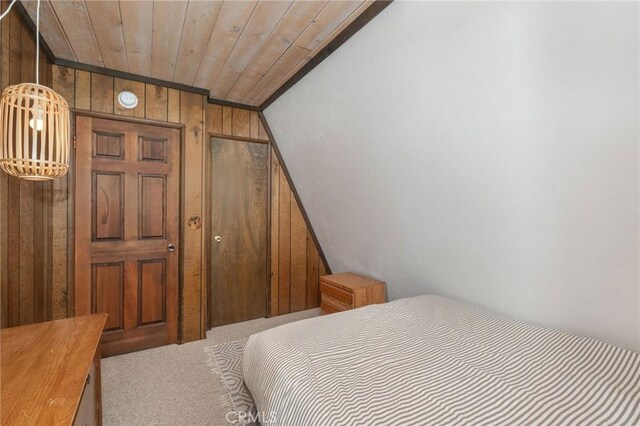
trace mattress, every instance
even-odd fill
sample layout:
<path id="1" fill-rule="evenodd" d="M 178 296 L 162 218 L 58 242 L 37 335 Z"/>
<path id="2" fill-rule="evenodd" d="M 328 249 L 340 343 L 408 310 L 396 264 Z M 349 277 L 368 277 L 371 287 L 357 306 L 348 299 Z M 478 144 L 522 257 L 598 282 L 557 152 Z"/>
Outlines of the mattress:
<path id="1" fill-rule="evenodd" d="M 476 307 L 442 297 L 425 295 L 296 322 L 262 332 L 249 338 L 243 357 L 244 380 L 254 399 L 264 425 L 491 425 L 538 424 L 542 425 L 581 424 L 640 425 L 640 355 L 590 338 L 577 336 L 503 317 Z"/>

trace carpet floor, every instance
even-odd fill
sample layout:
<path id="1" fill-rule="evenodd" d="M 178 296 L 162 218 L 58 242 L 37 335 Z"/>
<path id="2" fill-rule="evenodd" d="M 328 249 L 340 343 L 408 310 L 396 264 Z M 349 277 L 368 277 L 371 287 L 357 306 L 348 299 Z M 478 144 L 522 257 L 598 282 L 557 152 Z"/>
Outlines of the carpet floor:
<path id="1" fill-rule="evenodd" d="M 226 414 L 231 410 L 225 388 L 218 376 L 211 372 L 204 347 L 246 338 L 254 333 L 287 323 L 319 315 L 319 308 L 266 319 L 259 319 L 215 328 L 207 332 L 207 339 L 181 345 L 171 345 L 102 359 L 102 388 L 103 422 L 104 426 L 117 425 L 166 425 L 177 426 L 184 425 L 197 426 L 204 425 L 225 426 L 231 424 L 226 421 Z"/>

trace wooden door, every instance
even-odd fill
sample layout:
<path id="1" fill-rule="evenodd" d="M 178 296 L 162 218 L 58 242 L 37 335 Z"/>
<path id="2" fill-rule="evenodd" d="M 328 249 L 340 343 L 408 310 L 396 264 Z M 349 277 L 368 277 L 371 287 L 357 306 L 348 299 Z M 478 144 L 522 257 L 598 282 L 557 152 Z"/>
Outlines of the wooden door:
<path id="1" fill-rule="evenodd" d="M 267 278 L 267 234 L 268 144 L 211 138 L 210 174 L 210 199 L 211 225 L 209 235 L 210 245 L 209 326 L 216 326 L 258 318 L 266 316 Z"/>
<path id="2" fill-rule="evenodd" d="M 103 355 L 112 355 L 177 342 L 178 290 L 180 138 L 179 131 L 175 129 L 88 117 L 78 116 L 76 120 L 75 280 L 75 315 L 103 312 L 109 313 L 101 343 Z"/>

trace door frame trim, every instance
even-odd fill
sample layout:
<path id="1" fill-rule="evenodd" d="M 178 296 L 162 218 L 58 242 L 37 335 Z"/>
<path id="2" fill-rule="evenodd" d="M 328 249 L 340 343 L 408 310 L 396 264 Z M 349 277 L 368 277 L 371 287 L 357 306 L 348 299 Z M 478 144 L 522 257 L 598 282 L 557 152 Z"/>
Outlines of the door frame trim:
<path id="1" fill-rule="evenodd" d="M 203 281 L 206 287 L 206 291 L 203 294 L 202 300 L 205 325 L 205 332 L 211 329 L 209 310 L 211 255 L 211 242 L 212 230 L 208 223 L 212 212 L 210 192 L 211 170 L 211 139 L 213 138 L 252 143 L 260 143 L 268 146 L 267 153 L 267 174 L 266 237 L 267 245 L 265 287 L 265 318 L 271 318 L 270 308 L 271 302 L 270 298 L 271 294 L 271 200 L 271 166 L 272 146 L 270 140 L 258 139 L 240 136 L 234 136 L 212 132 L 206 132 L 205 149 L 205 161 L 203 174 L 204 178 L 203 190 L 204 210 L 203 218 L 208 222 L 204 224 L 205 231 L 203 234 L 204 238 L 203 251 L 205 258 L 203 262 Z"/>
<path id="2" fill-rule="evenodd" d="M 179 130 L 179 143 L 180 153 L 179 164 L 180 168 L 179 175 L 179 184 L 178 239 L 180 248 L 178 262 L 178 301 L 177 342 L 182 343 L 183 317 L 182 309 L 183 291 L 183 246 L 184 194 L 185 151 L 184 147 L 186 126 L 180 123 L 174 123 L 149 119 L 125 116 L 107 113 L 103 113 L 71 108 L 70 110 L 71 132 L 73 143 L 69 156 L 70 164 L 67 175 L 68 183 L 67 196 L 68 216 L 67 220 L 68 230 L 68 241 L 67 246 L 68 256 L 67 267 L 68 275 L 67 282 L 68 300 L 67 309 L 70 317 L 75 316 L 75 309 L 76 305 L 75 294 L 76 283 L 75 278 L 75 255 L 76 183 L 76 120 L 78 116 L 124 122 L 132 124 L 140 124 Z"/>

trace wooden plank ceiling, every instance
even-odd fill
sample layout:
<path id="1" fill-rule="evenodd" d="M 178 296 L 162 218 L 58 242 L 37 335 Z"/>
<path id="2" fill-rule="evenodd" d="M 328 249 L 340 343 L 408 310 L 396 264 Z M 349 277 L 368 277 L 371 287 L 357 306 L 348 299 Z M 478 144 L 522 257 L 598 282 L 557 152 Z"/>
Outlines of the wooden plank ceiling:
<path id="1" fill-rule="evenodd" d="M 109 1 L 82 0 L 66 1 L 41 1 L 41 34 L 57 58 L 182 84 L 209 90 L 212 98 L 255 106 L 260 105 L 366 9 L 373 0 L 327 1 L 308 0 L 212 1 L 113 0 Z M 24 7 L 35 22 L 35 4 L 34 0 L 23 0 Z"/>

